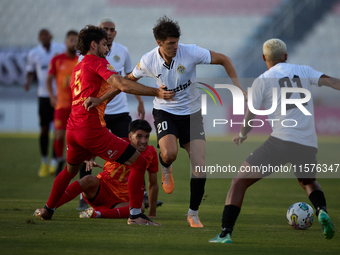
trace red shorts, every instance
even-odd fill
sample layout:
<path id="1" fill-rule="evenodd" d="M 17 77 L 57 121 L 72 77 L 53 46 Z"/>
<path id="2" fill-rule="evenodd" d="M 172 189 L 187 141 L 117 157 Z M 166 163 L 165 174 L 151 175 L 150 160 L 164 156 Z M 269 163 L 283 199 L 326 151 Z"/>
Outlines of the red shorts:
<path id="1" fill-rule="evenodd" d="M 67 119 L 68 119 L 71 112 L 71 108 L 59 108 L 61 109 L 56 109 L 54 112 L 54 126 L 55 130 L 66 130 L 67 123 Z"/>
<path id="2" fill-rule="evenodd" d="M 127 184 L 121 183 L 117 183 L 113 184 L 109 182 L 108 182 L 104 179 L 99 179 L 100 183 L 100 187 L 99 192 L 96 197 L 94 201 L 90 202 L 84 197 L 84 200 L 89 204 L 96 210 L 98 211 L 102 209 L 111 209 L 115 204 L 129 201 L 128 191 Z"/>
<path id="3" fill-rule="evenodd" d="M 66 130 L 67 150 L 67 162 L 73 165 L 77 165 L 91 158 L 95 155 L 109 161 L 115 161 L 119 158 L 129 145 L 129 143 L 119 138 L 113 134 L 105 127 L 104 128 L 92 130 Z"/>

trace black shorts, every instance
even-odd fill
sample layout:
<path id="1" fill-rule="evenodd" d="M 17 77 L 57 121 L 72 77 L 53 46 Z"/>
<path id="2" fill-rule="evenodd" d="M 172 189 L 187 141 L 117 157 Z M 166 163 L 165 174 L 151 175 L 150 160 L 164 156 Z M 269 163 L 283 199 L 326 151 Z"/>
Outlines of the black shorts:
<path id="1" fill-rule="evenodd" d="M 51 106 L 49 98 L 45 98 L 39 97 L 38 100 L 39 100 L 38 102 L 39 106 L 38 107 L 40 123 L 40 126 L 47 126 L 53 121 L 54 115 L 54 108 Z"/>
<path id="2" fill-rule="evenodd" d="M 111 115 L 109 114 L 104 116 L 104 119 L 106 123 L 106 126 L 111 132 L 112 133 L 119 137 L 128 137 L 129 130 L 129 124 L 131 123 L 132 119 L 129 113 L 121 113 L 119 114 L 115 114 Z"/>
<path id="3" fill-rule="evenodd" d="M 200 111 L 190 115 L 175 115 L 162 110 L 153 109 L 154 124 L 156 129 L 157 139 L 158 142 L 163 136 L 170 134 L 175 135 L 179 140 L 180 145 L 183 149 L 183 145 L 187 143 L 197 139 L 201 140 L 205 140 L 205 134 L 203 124 L 203 118 Z"/>
<path id="4" fill-rule="evenodd" d="M 309 146 L 302 145 L 297 143 L 286 141 L 270 136 L 265 142 L 252 153 L 246 160 L 251 166 L 282 166 L 288 163 L 292 163 L 292 171 L 300 181 L 303 179 L 307 179 L 311 181 L 315 180 L 316 174 L 316 170 L 312 171 L 312 165 L 308 164 L 317 164 L 316 153 L 317 155 L 317 148 Z M 309 172 L 300 172 L 299 167 L 301 164 L 304 168 L 305 166 L 310 167 Z M 271 174 L 268 171 L 267 175 Z M 294 165 L 295 167 L 296 171 L 294 171 Z"/>

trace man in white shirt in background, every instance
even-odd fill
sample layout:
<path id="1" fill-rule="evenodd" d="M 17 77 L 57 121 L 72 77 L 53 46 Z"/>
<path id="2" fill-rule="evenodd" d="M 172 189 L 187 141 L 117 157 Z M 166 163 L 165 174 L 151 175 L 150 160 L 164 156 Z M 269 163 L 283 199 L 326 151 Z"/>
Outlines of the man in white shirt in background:
<path id="1" fill-rule="evenodd" d="M 54 150 L 53 151 L 53 155 L 50 166 L 49 163 L 48 150 L 50 125 L 53 120 L 54 108 L 51 106 L 48 92 L 46 86 L 46 82 L 49 62 L 54 56 L 65 52 L 66 48 L 64 44 L 52 42 L 52 34 L 46 29 L 41 29 L 39 32 L 38 39 L 40 44 L 29 51 L 27 59 L 26 70 L 27 71 L 26 80 L 24 87 L 27 92 L 29 90 L 34 77 L 34 73 L 36 73 L 38 81 L 38 106 L 40 125 L 40 133 L 39 142 L 41 154 L 41 165 L 38 174 L 41 178 L 47 176 L 49 171 L 51 175 L 54 175 L 57 165 Z M 54 88 L 55 90 L 55 83 Z"/>

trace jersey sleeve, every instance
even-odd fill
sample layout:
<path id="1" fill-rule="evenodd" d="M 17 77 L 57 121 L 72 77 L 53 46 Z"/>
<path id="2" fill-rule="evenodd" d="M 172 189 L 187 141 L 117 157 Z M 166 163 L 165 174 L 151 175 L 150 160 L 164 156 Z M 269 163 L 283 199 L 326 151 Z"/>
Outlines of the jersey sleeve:
<path id="1" fill-rule="evenodd" d="M 103 58 L 99 58 L 96 62 L 96 70 L 99 75 L 106 81 L 112 74 L 117 74 L 112 66 L 107 60 Z"/>
<path id="2" fill-rule="evenodd" d="M 35 70 L 34 55 L 33 51 L 31 51 L 33 50 L 29 51 L 27 58 L 26 67 L 26 71 L 29 72 L 34 72 Z"/>
<path id="3" fill-rule="evenodd" d="M 195 63 L 198 64 L 210 64 L 211 62 L 211 54 L 209 50 L 205 49 L 195 45 L 194 50 L 194 55 Z"/>
<path id="4" fill-rule="evenodd" d="M 311 85 L 318 85 L 319 80 L 320 78 L 324 73 L 318 71 L 309 66 L 305 66 L 306 70 L 307 68 L 308 75 L 307 77 L 309 78 Z"/>
<path id="5" fill-rule="evenodd" d="M 126 52 L 126 56 L 124 66 L 124 72 L 127 74 L 131 73 L 133 70 L 132 62 L 129 54 L 128 49 Z"/>
<path id="6" fill-rule="evenodd" d="M 48 69 L 48 74 L 54 75 L 55 77 L 56 73 L 56 57 L 53 57 L 49 64 Z"/>
<path id="7" fill-rule="evenodd" d="M 159 169 L 158 168 L 158 156 L 156 151 L 154 147 L 152 146 L 150 146 L 151 154 L 151 158 L 152 156 L 151 162 L 147 169 L 148 172 L 151 173 L 157 173 Z"/>
<path id="8" fill-rule="evenodd" d="M 132 73 L 134 77 L 138 79 L 144 77 L 152 77 L 152 75 L 149 71 L 145 64 L 144 59 L 144 57 L 142 57 L 142 58 L 135 68 L 133 69 Z"/>

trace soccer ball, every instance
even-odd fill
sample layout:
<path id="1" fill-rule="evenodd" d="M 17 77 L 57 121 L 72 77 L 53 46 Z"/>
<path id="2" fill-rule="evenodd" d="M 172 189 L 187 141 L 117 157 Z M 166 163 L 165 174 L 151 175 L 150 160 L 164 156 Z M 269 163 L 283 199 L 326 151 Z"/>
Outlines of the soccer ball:
<path id="1" fill-rule="evenodd" d="M 292 205 L 291 205 L 287 211 L 286 217 L 289 225 L 290 225 L 295 229 L 300 229 L 304 230 L 309 228 L 313 223 L 314 219 L 314 213 L 313 208 L 308 204 L 303 202 L 299 202 Z"/>

